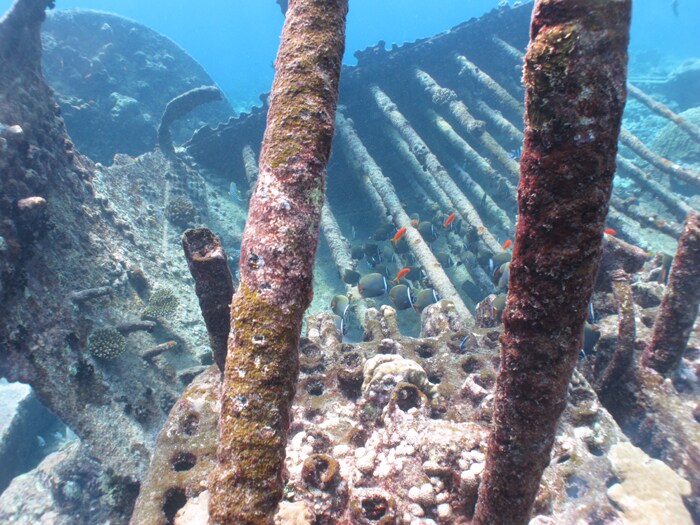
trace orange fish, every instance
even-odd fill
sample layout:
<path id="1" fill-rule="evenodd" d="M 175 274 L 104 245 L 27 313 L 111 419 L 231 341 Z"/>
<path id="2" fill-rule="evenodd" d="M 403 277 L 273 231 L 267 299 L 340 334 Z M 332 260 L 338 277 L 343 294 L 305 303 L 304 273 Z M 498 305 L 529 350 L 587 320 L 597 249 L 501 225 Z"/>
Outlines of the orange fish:
<path id="1" fill-rule="evenodd" d="M 504 242 L 502 247 L 504 250 L 509 248 L 513 243 L 514 242 L 510 239 L 509 239 Z"/>
<path id="2" fill-rule="evenodd" d="M 407 227 L 401 227 L 396 233 L 392 239 L 392 243 L 397 243 L 403 236 L 406 232 L 407 231 Z"/>
<path id="3" fill-rule="evenodd" d="M 393 280 L 393 282 L 397 282 L 402 278 L 409 273 L 411 269 L 409 267 L 405 267 L 399 271 L 396 276 Z"/>
<path id="4" fill-rule="evenodd" d="M 446 228 L 452 223 L 456 216 L 456 212 L 452 212 L 447 218 L 444 223 L 442 227 Z"/>
<path id="5" fill-rule="evenodd" d="M 611 228 L 605 228 L 604 233 L 610 235 L 614 235 L 618 232 L 615 229 Z"/>

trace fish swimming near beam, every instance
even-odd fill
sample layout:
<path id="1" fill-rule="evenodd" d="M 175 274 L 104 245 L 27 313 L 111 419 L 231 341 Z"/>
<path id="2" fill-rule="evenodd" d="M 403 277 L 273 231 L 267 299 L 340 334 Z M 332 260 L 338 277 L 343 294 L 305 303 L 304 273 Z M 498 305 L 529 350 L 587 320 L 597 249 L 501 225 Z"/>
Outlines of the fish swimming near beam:
<path id="1" fill-rule="evenodd" d="M 342 279 L 344 283 L 352 286 L 357 285 L 359 281 L 361 276 L 359 272 L 348 268 L 343 270 Z"/>
<path id="2" fill-rule="evenodd" d="M 363 298 L 371 298 L 380 296 L 387 292 L 388 287 L 386 278 L 381 273 L 370 273 L 361 278 L 358 284 L 358 289 Z"/>
<path id="3" fill-rule="evenodd" d="M 406 285 L 401 284 L 391 288 L 389 292 L 389 297 L 397 310 L 405 310 L 410 308 L 415 304 L 416 297 L 411 288 Z"/>
<path id="4" fill-rule="evenodd" d="M 392 242 L 393 244 L 397 244 L 399 241 L 405 234 L 407 230 L 407 227 L 403 227 L 399 229 L 398 229 L 394 236 L 393 235 Z"/>
<path id="5" fill-rule="evenodd" d="M 409 267 L 404 267 L 398 272 L 393 280 L 393 282 L 399 282 L 401 278 L 402 278 L 408 274 L 411 270 L 411 268 Z"/>
<path id="6" fill-rule="evenodd" d="M 419 232 L 423 238 L 427 243 L 431 243 L 437 239 L 437 234 L 435 231 L 434 226 L 431 222 L 427 221 L 423 221 L 419 223 L 418 228 Z"/>
<path id="7" fill-rule="evenodd" d="M 244 202 L 243 196 L 240 189 L 237 186 L 235 182 L 231 182 L 229 188 L 229 194 L 231 198 L 237 202 L 242 203 Z"/>
<path id="8" fill-rule="evenodd" d="M 331 304 L 331 308 L 334 314 L 335 314 L 342 318 L 345 318 L 350 304 L 349 298 L 345 295 L 337 295 L 332 298 Z"/>
<path id="9" fill-rule="evenodd" d="M 421 313 L 425 307 L 438 302 L 440 298 L 439 294 L 432 288 L 426 288 L 418 292 L 413 306 L 415 310 L 419 313 Z"/>

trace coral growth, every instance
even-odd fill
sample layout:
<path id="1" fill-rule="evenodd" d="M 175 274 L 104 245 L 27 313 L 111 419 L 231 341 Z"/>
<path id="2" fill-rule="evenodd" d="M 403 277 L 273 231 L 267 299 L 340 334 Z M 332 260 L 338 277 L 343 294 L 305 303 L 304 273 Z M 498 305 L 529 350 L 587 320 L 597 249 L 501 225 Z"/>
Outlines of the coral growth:
<path id="1" fill-rule="evenodd" d="M 104 359 L 108 360 L 117 358 L 125 352 L 127 347 L 125 337 L 117 330 L 113 328 L 100 328 L 92 332 L 88 340 L 88 350 L 94 356 L 100 359 Z"/>
<path id="2" fill-rule="evenodd" d="M 143 318 L 166 319 L 172 318 L 175 314 L 180 301 L 174 292 L 168 288 L 160 288 L 153 291 L 150 297 L 147 305 L 142 314 Z"/>
<path id="3" fill-rule="evenodd" d="M 195 208 L 191 200 L 185 197 L 177 196 L 172 198 L 165 208 L 165 216 L 172 224 L 181 228 L 185 228 L 190 226 L 194 223 L 197 213 Z"/>

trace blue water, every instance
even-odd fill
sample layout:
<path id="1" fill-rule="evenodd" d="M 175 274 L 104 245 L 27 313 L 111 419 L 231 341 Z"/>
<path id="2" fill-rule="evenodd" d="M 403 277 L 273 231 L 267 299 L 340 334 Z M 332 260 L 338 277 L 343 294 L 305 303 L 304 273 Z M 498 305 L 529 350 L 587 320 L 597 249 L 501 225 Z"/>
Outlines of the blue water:
<path id="1" fill-rule="evenodd" d="M 275 0 L 200 0 L 196 2 L 180 0 L 160 1 L 148 0 L 56 0 L 57 8 L 87 8 L 108 11 L 132 18 L 164 34 L 174 40 L 204 66 L 237 108 L 259 103 L 258 94 L 269 91 L 273 76 L 272 65 L 276 54 L 283 17 Z M 355 63 L 354 52 L 383 40 L 389 45 L 429 36 L 497 7 L 499 0 L 350 0 L 345 61 L 349 64 Z M 631 54 L 647 51 L 659 52 L 674 64 L 686 58 L 700 56 L 700 0 L 678 0 L 678 17 L 674 13 L 671 0 L 635 0 L 632 33 Z M 0 0 L 0 11 L 4 11 L 12 4 L 11 0 Z"/>

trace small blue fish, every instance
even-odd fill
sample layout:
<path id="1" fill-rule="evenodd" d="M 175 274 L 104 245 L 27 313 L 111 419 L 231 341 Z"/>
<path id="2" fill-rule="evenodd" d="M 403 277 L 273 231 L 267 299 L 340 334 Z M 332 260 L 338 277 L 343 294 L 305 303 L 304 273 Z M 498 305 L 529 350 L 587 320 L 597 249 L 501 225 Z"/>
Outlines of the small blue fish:
<path id="1" fill-rule="evenodd" d="M 243 204 L 244 200 L 241 191 L 237 187 L 236 183 L 231 181 L 229 189 L 229 194 L 233 200 Z"/>
<path id="2" fill-rule="evenodd" d="M 522 154 L 522 149 L 520 146 L 509 151 L 509 155 L 512 159 L 516 161 L 520 161 Z"/>

